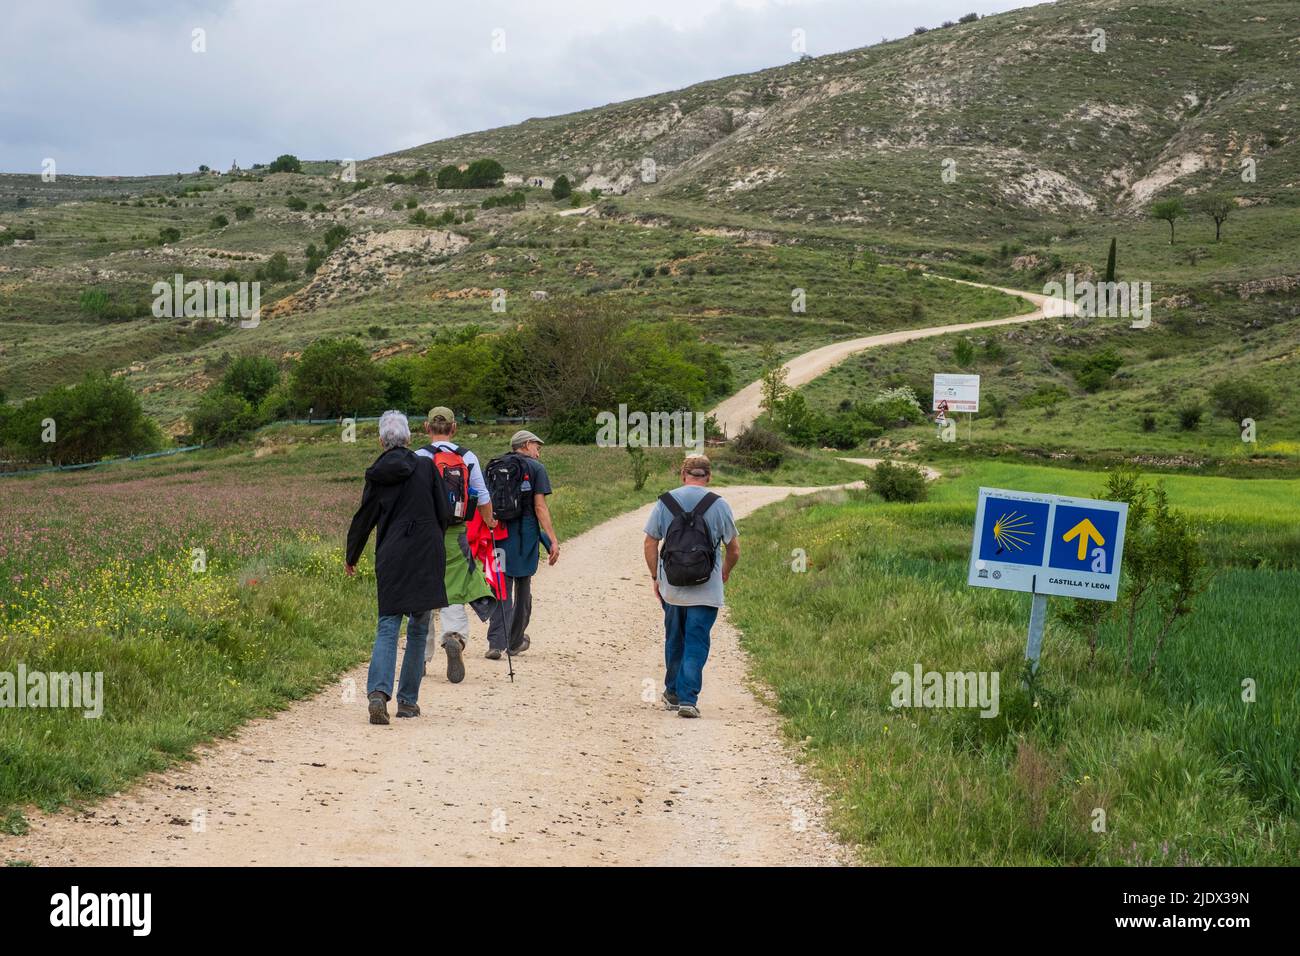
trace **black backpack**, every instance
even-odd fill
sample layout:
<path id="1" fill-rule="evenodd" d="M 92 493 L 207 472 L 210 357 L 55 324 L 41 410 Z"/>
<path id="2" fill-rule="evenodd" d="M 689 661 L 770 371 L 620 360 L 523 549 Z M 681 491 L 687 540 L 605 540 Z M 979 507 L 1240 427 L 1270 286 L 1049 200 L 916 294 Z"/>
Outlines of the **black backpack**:
<path id="1" fill-rule="evenodd" d="M 661 557 L 667 583 L 679 587 L 703 584 L 710 579 L 715 566 L 717 545 L 713 540 L 704 519 L 705 514 L 720 496 L 711 492 L 705 494 L 689 513 L 684 511 L 670 491 L 658 497 L 673 516 L 662 542 Z"/>
<path id="2" fill-rule="evenodd" d="M 521 517 L 523 513 L 523 494 L 522 485 L 527 472 L 518 454 L 510 453 L 490 460 L 484 472 L 484 477 L 492 504 L 494 516 L 497 520 L 511 520 Z"/>

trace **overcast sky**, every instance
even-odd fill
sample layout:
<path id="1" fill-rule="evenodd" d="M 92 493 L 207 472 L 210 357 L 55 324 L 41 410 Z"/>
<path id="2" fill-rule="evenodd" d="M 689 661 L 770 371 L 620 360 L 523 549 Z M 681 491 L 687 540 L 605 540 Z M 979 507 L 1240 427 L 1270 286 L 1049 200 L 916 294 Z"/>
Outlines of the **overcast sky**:
<path id="1" fill-rule="evenodd" d="M 0 171 L 39 173 L 45 157 L 55 158 L 59 174 L 135 175 L 267 162 L 285 151 L 310 159 L 365 158 L 450 136 L 679 88 L 699 81 L 796 60 L 792 30 L 801 29 L 813 56 L 892 39 L 971 11 L 986 14 L 1029 5 L 1027 0 L 458 0 L 45 0 L 7 5 L 0 45 Z M 195 30 L 202 30 L 206 52 L 196 52 Z"/>

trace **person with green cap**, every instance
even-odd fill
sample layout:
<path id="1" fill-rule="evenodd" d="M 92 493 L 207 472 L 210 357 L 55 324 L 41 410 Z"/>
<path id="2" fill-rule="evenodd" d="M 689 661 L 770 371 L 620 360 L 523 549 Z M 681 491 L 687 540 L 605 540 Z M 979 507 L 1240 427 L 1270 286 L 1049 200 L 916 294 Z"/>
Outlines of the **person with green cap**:
<path id="1" fill-rule="evenodd" d="M 438 406 L 429 411 L 424 427 L 431 443 L 415 454 L 432 459 L 446 491 L 452 523 L 445 531 L 444 546 L 446 556 L 445 581 L 447 605 L 440 610 L 441 643 L 447 655 L 447 679 L 454 684 L 465 678 L 464 652 L 469 636 L 469 617 L 465 606 L 471 607 L 483 622 L 489 620 L 496 601 L 472 553 L 466 528 L 476 509 L 480 520 L 489 528 L 496 526 L 491 502 L 478 457 L 453 441 L 458 428 L 454 413 L 449 407 Z M 434 653 L 435 644 L 431 641 L 426 645 L 425 670 Z"/>
<path id="2" fill-rule="evenodd" d="M 539 546 L 545 546 L 549 554 L 548 564 L 554 565 L 560 556 L 560 544 L 555 532 L 546 497 L 553 492 L 548 474 L 539 459 L 543 441 L 531 431 L 519 430 L 511 438 L 511 452 L 489 463 L 487 482 L 495 502 L 499 495 L 506 508 L 501 523 L 505 531 L 497 530 L 496 549 L 504 564 L 505 580 L 504 613 L 494 615 L 489 622 L 487 658 L 497 660 L 508 648 L 509 654 L 518 654 L 528 649 L 530 640 L 526 633 L 532 610 L 531 579 L 539 566 Z"/>

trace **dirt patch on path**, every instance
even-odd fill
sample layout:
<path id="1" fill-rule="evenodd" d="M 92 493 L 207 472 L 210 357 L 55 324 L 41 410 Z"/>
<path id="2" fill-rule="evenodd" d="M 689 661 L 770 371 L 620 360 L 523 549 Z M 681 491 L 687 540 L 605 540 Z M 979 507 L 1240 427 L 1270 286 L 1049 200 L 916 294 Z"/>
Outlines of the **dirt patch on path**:
<path id="1" fill-rule="evenodd" d="M 725 615 L 716 626 L 701 702 L 702 720 L 684 720 L 641 698 L 647 686 L 656 702 L 662 687 L 662 617 L 649 588 L 640 545 L 648 506 L 605 523 L 568 543 L 558 565 L 539 570 L 529 652 L 515 659 L 516 683 L 508 683 L 505 663 L 484 660 L 484 627 L 475 623 L 464 684 L 447 684 L 436 657 L 421 692 L 422 717 L 381 727 L 365 723 L 365 667 L 350 670 L 357 697 L 345 703 L 341 682 L 272 719 L 254 721 L 231 739 L 201 750 L 195 762 L 162 774 L 81 814 L 33 815 L 27 836 L 0 838 L 0 856 L 46 865 L 613 864 L 686 864 L 817 865 L 849 862 L 849 855 L 826 832 L 822 799 L 781 737 L 777 715 L 747 688 L 747 662 Z M 735 487 L 720 489 L 738 516 L 807 488 Z M 203 831 L 191 824 L 202 813 Z"/>

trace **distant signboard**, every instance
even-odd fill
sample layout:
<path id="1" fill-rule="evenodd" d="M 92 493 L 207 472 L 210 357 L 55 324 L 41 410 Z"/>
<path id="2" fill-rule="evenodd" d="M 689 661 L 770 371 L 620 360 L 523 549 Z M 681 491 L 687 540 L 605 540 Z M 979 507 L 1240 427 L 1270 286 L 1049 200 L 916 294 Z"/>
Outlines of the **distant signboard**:
<path id="1" fill-rule="evenodd" d="M 980 488 L 968 575 L 969 585 L 1109 601 L 1117 600 L 1128 504 L 1124 503 L 998 489 Z"/>
<path id="2" fill-rule="evenodd" d="M 935 373 L 934 377 L 932 410 L 939 410 L 941 402 L 946 403 L 947 411 L 960 412 L 979 412 L 980 375 Z"/>

